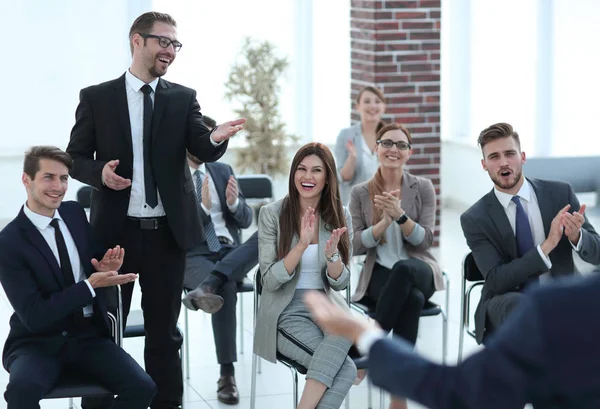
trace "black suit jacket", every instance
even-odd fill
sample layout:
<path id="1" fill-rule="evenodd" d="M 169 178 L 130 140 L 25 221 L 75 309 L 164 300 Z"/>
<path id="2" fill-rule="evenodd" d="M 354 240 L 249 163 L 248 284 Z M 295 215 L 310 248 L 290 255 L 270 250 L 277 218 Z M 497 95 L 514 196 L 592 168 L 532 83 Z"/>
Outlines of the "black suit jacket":
<path id="1" fill-rule="evenodd" d="M 74 178 L 93 187 L 90 214 L 90 219 L 95 231 L 104 239 L 104 245 L 110 247 L 119 244 L 129 204 L 130 188 L 118 191 L 103 186 L 101 179 L 102 169 L 108 161 L 116 159 L 120 161 L 116 171 L 122 177 L 131 179 L 133 174 L 133 158 L 131 130 L 126 92 L 125 74 L 117 79 L 83 89 L 80 94 L 80 102 L 76 112 L 76 122 L 72 130 L 67 152 L 73 157 L 74 165 L 71 174 Z M 216 161 L 225 153 L 227 141 L 215 148 L 210 141 L 210 132 L 203 122 L 194 90 L 160 79 L 155 93 L 152 133 L 152 168 L 157 187 L 174 237 L 180 248 L 184 250 L 202 241 L 203 229 L 199 228 L 194 196 L 194 187 L 186 160 L 186 149 L 205 163 Z"/>
<path id="2" fill-rule="evenodd" d="M 94 318 L 105 331 L 105 335 L 110 336 L 104 291 L 95 290 L 97 296 L 93 298 L 88 286 L 83 280 L 73 285 L 67 285 L 55 256 L 41 234 L 21 209 L 17 217 L 0 232 L 0 281 L 15 312 L 11 317 L 9 334 L 5 344 L 3 355 L 3 363 L 6 369 L 14 355 L 32 350 L 45 354 L 56 354 L 66 341 L 68 333 L 72 330 L 72 316 L 88 304 L 93 304 Z M 94 271 L 90 260 L 94 257 L 98 259 L 102 258 L 104 250 L 94 238 L 84 210 L 77 202 L 64 202 L 59 209 L 60 214 L 68 228 L 77 246 L 85 274 L 88 278 Z"/>
<path id="3" fill-rule="evenodd" d="M 374 384 L 392 393 L 418 402 L 431 409 L 522 409 L 526 403 L 533 403 L 535 409 L 600 409 L 600 350 L 597 345 L 600 334 L 600 328 L 597 324 L 600 319 L 600 276 L 595 275 L 586 279 L 576 278 L 558 280 L 551 285 L 538 287 L 531 295 L 527 295 L 499 330 L 494 333 L 486 347 L 457 366 L 442 366 L 423 359 L 414 353 L 414 347 L 399 338 L 378 340 L 369 350 L 369 373 Z"/>
<path id="4" fill-rule="evenodd" d="M 464 234 L 478 267 L 485 279 L 481 299 L 476 311 L 475 320 L 477 341 L 481 343 L 484 336 L 487 307 L 488 302 L 492 297 L 521 289 L 529 280 L 548 270 L 536 247 L 522 257 L 518 258 L 515 235 L 503 208 L 492 190 L 465 212 L 461 216 L 461 223 Z M 536 195 L 543 221 L 546 237 L 550 229 L 551 221 L 564 206 L 571 204 L 571 212 L 579 210 L 580 204 L 570 185 L 564 182 L 528 179 Z M 572 254 L 572 247 L 567 237 L 563 236 L 558 245 L 549 255 L 552 266 L 550 273 L 553 277 L 572 274 L 575 270 Z M 579 253 L 582 259 L 593 264 L 600 264 L 600 238 L 586 217 L 582 230 L 582 245 Z"/>
<path id="5" fill-rule="evenodd" d="M 230 211 L 226 201 L 226 189 L 230 176 L 235 175 L 230 165 L 219 163 L 207 163 L 206 168 L 215 185 L 219 198 L 222 213 L 226 223 L 226 226 L 233 239 L 235 244 L 239 245 L 241 241 L 240 234 L 240 229 L 248 228 L 252 222 L 252 211 L 246 201 L 244 196 L 240 188 L 238 196 L 239 203 L 235 213 Z M 210 219 L 210 214 L 205 212 L 200 206 L 198 206 L 200 217 L 204 226 Z M 204 239 L 199 247 L 208 251 L 207 243 Z"/>

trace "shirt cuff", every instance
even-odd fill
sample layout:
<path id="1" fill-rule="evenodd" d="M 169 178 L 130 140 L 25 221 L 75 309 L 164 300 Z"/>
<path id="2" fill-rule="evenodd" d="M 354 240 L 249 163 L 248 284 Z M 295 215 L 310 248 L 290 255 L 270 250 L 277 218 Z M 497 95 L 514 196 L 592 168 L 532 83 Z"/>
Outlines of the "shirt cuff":
<path id="1" fill-rule="evenodd" d="M 95 298 L 96 294 L 91 284 L 90 284 L 88 279 L 85 279 L 84 281 L 87 285 L 91 293 L 93 298 Z"/>
<path id="2" fill-rule="evenodd" d="M 211 143 L 214 147 L 217 147 L 221 145 L 224 141 L 218 142 L 218 143 L 214 141 L 212 136 L 214 132 L 218 127 L 218 124 L 212 131 L 209 138 Z"/>
<path id="3" fill-rule="evenodd" d="M 237 211 L 239 203 L 239 196 L 234 203 L 235 204 L 231 205 L 232 206 L 227 205 L 229 209 L 232 213 L 235 213 Z"/>
<path id="4" fill-rule="evenodd" d="M 371 348 L 375 342 L 386 337 L 385 332 L 380 329 L 374 328 L 366 331 L 361 334 L 356 343 L 357 348 L 360 354 L 364 356 L 368 354 Z"/>
<path id="5" fill-rule="evenodd" d="M 376 247 L 379 243 L 380 240 L 376 240 L 374 237 L 373 232 L 373 226 L 371 226 L 361 232 L 361 238 L 363 245 L 367 248 L 371 248 Z"/>
<path id="6" fill-rule="evenodd" d="M 423 242 L 425 238 L 425 229 L 417 223 L 415 221 L 415 225 L 413 230 L 409 235 L 405 237 L 408 242 L 414 246 L 417 246 Z"/>
<path id="7" fill-rule="evenodd" d="M 541 245 L 537 245 L 537 250 L 541 258 L 544 262 L 548 270 L 550 270 L 552 266 L 552 264 L 549 258 L 543 252 L 541 248 Z"/>
<path id="8" fill-rule="evenodd" d="M 569 239 L 569 242 L 574 250 L 577 252 L 579 252 L 582 246 L 583 238 L 582 240 L 583 233 L 583 229 L 580 228 L 580 232 L 579 239 L 577 245 L 573 245 Z"/>

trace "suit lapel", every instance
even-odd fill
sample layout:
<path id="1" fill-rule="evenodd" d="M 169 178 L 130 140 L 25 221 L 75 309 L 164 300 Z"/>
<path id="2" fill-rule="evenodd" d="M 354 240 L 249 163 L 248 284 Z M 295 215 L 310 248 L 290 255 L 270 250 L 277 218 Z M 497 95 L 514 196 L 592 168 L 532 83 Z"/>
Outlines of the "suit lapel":
<path id="1" fill-rule="evenodd" d="M 225 191 L 226 185 L 224 185 L 223 176 L 218 170 L 209 163 L 206 163 L 206 168 L 212 179 L 220 201 L 222 209 L 225 208 L 226 200 Z"/>
<path id="2" fill-rule="evenodd" d="M 115 81 L 115 85 L 113 89 L 114 93 L 113 98 L 116 115 L 119 124 L 122 130 L 122 134 L 125 138 L 130 149 L 132 149 L 132 141 L 131 128 L 125 84 L 125 74 L 124 74 Z"/>
<path id="3" fill-rule="evenodd" d="M 403 176 L 402 186 L 401 193 L 401 199 L 402 201 L 401 206 L 403 210 L 411 209 L 414 205 L 415 200 L 417 193 L 417 180 L 411 175 L 405 172 Z"/>
<path id="4" fill-rule="evenodd" d="M 497 230 L 500 237 L 500 241 L 503 245 L 508 246 L 508 250 L 512 259 L 517 258 L 517 249 L 515 236 L 505 211 L 492 190 L 485 197 L 485 201 L 487 205 L 487 209 L 490 217 Z"/>
<path id="5" fill-rule="evenodd" d="M 62 275 L 59 264 L 46 241 L 39 231 L 27 217 L 21 208 L 19 215 L 19 222 L 25 236 L 31 243 L 35 249 L 39 251 L 48 263 L 55 279 L 59 287 L 65 288 L 66 284 Z"/>
<path id="6" fill-rule="evenodd" d="M 542 218 L 546 238 L 549 234 L 551 223 L 554 217 L 555 210 L 553 209 L 550 192 L 547 191 L 542 183 L 535 179 L 527 179 L 530 183 L 533 188 L 538 204 Z"/>
<path id="7" fill-rule="evenodd" d="M 169 94 L 169 90 L 167 81 L 160 79 L 157 85 L 155 98 L 154 103 L 154 108 L 152 122 L 152 138 L 153 148 L 156 143 L 157 139 L 158 131 L 160 127 L 163 115 L 168 102 Z"/>

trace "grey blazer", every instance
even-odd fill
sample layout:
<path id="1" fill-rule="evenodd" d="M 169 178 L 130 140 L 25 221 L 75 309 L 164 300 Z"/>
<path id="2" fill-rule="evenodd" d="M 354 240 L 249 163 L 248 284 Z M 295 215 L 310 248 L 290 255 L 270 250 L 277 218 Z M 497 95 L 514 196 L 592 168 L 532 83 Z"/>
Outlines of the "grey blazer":
<path id="1" fill-rule="evenodd" d="M 369 174 L 368 170 L 364 168 L 362 163 L 363 153 L 363 139 L 361 129 L 361 123 L 358 122 L 352 126 L 341 130 L 337 138 L 335 148 L 335 158 L 341 199 L 343 204 L 347 206 L 349 202 L 351 189 L 355 185 L 371 179 L 373 175 Z M 348 152 L 346 148 L 346 144 L 348 140 L 352 140 L 356 148 L 357 156 L 356 166 L 353 178 L 348 181 L 344 181 L 340 175 L 340 171 L 343 167 L 348 157 Z"/>
<path id="2" fill-rule="evenodd" d="M 425 237 L 422 243 L 416 247 L 408 242 L 404 241 L 408 256 L 425 262 L 432 268 L 435 286 L 436 290 L 444 290 L 444 283 L 441 269 L 429 249 L 434 241 L 434 236 L 436 209 L 436 199 L 435 190 L 430 179 L 413 175 L 404 171 L 401 193 L 402 208 L 410 218 L 425 229 Z M 376 252 L 377 247 L 367 248 L 363 243 L 361 236 L 363 231 L 373 225 L 372 220 L 373 204 L 369 196 L 368 181 L 353 187 L 351 196 L 350 209 L 354 231 L 353 245 L 354 255 L 367 254 L 355 293 L 351 296 L 353 301 L 359 301 L 366 294 L 377 256 Z"/>
<path id="3" fill-rule="evenodd" d="M 484 337 L 488 303 L 492 297 L 514 291 L 518 291 L 531 279 L 548 270 L 536 247 L 519 258 L 518 256 L 515 236 L 505 212 L 492 190 L 461 215 L 461 223 L 464 235 L 474 257 L 475 261 L 485 280 L 480 301 L 475 314 L 476 339 L 480 344 Z M 546 237 L 549 232 L 552 219 L 566 204 L 571 204 L 571 211 L 579 211 L 580 205 L 571 186 L 565 182 L 528 179 L 535 192 L 542 217 Z M 549 255 L 552 266 L 550 272 L 552 276 L 572 275 L 575 271 L 572 247 L 567 237 L 563 236 L 556 248 Z M 582 244 L 579 254 L 583 260 L 592 264 L 600 264 L 600 237 L 586 218 L 581 233 Z"/>
<path id="4" fill-rule="evenodd" d="M 263 288 L 259 304 L 256 324 L 254 334 L 254 352 L 268 361 L 276 362 L 277 341 L 277 327 L 279 316 L 292 299 L 300 276 L 297 272 L 302 270 L 301 261 L 290 276 L 284 266 L 283 259 L 279 259 L 277 251 L 280 235 L 279 221 L 283 199 L 277 201 L 262 207 L 259 214 L 258 227 L 259 253 L 259 263 Z M 336 281 L 326 274 L 326 260 L 324 254 L 324 246 L 332 232 L 326 228 L 325 223 L 321 220 L 319 224 L 319 260 L 325 289 L 330 299 L 338 305 L 348 307 L 341 295 L 336 292 L 345 289 L 349 283 L 350 273 L 349 268 L 345 265 L 341 275 Z M 344 208 L 347 228 L 352 243 L 352 224 L 349 212 Z M 291 248 L 297 244 L 298 238 L 296 234 L 292 240 Z"/>

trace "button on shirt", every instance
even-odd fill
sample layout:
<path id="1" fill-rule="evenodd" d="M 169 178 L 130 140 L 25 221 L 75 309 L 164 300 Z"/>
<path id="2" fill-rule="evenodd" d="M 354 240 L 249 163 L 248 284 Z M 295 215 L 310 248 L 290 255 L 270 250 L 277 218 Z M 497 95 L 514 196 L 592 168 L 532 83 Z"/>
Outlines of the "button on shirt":
<path id="1" fill-rule="evenodd" d="M 160 195 L 158 193 L 158 205 L 153 209 L 145 203 L 144 162 L 143 137 L 143 117 L 144 95 L 140 88 L 146 84 L 136 77 L 127 70 L 125 76 L 127 98 L 131 131 L 133 158 L 133 170 L 130 199 L 127 216 L 136 217 L 157 217 L 164 216 L 165 212 Z M 150 95 L 153 105 L 155 98 L 155 94 L 159 79 L 157 78 L 149 84 L 152 89 Z"/>
<path id="2" fill-rule="evenodd" d="M 539 254 L 550 271 L 552 264 L 549 258 L 543 252 L 540 245 L 545 241 L 546 237 L 543 221 L 537 198 L 534 189 L 526 178 L 519 191 L 516 195 L 519 196 L 522 205 L 528 217 L 534 241 L 534 245 L 536 245 Z M 502 192 L 495 188 L 494 192 L 497 198 L 503 207 L 513 231 L 516 235 L 516 205 L 512 200 L 513 195 Z M 581 240 L 579 240 L 578 245 L 573 247 L 577 252 L 581 247 Z M 546 273 L 539 277 L 543 280 L 549 278 L 549 274 Z"/>
<path id="3" fill-rule="evenodd" d="M 211 201 L 211 208 L 209 211 L 201 202 L 201 207 L 205 213 L 210 215 L 217 237 L 221 236 L 226 237 L 233 242 L 233 238 L 227 228 L 222 209 L 218 193 L 212 177 L 209 177 L 209 189 Z M 232 213 L 236 213 L 239 203 L 239 198 L 236 198 L 235 202 L 232 206 L 226 205 Z M 197 168 L 203 175 L 203 182 L 207 175 L 206 164 L 202 164 Z M 193 175 L 196 170 L 195 168 L 190 167 L 191 174 Z M 192 178 L 195 188 L 196 186 L 196 179 Z"/>
<path id="4" fill-rule="evenodd" d="M 47 243 L 56 259 L 60 267 L 60 260 L 54 229 L 50 224 L 51 220 L 54 218 L 59 219 L 60 230 L 64 238 L 72 268 L 75 282 L 85 281 L 93 297 L 96 295 L 91 285 L 85 276 L 77 248 L 72 236 L 68 228 L 57 210 L 56 210 L 53 218 L 51 218 L 31 211 L 25 204 L 24 209 L 24 213 L 39 231 Z M 93 305 L 88 305 L 83 308 L 83 313 L 86 318 L 93 314 Z"/>

